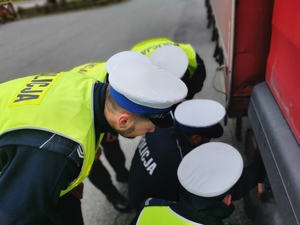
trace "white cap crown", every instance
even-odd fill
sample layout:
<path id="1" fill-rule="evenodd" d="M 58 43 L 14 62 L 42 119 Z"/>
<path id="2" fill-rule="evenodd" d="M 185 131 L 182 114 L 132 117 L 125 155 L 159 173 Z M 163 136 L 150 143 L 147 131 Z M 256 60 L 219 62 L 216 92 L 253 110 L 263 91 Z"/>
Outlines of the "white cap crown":
<path id="1" fill-rule="evenodd" d="M 183 77 L 188 67 L 189 61 L 188 63 L 188 58 L 185 52 L 180 47 L 173 45 L 167 45 L 156 49 L 152 54 L 150 58 L 153 64 L 164 69 L 179 78 Z"/>
<path id="2" fill-rule="evenodd" d="M 126 52 L 122 52 L 122 57 L 118 54 L 114 55 L 108 60 L 107 65 L 109 69 L 109 82 L 112 88 L 125 97 L 136 104 L 151 108 L 160 109 L 168 108 L 175 104 L 182 101 L 187 96 L 187 87 L 182 81 L 170 73 L 156 66 L 154 66 L 148 58 L 140 53 L 134 53 L 134 58 L 132 52 L 128 51 Z"/>
<path id="3" fill-rule="evenodd" d="M 225 109 L 221 104 L 217 102 L 212 100 L 202 99 L 194 99 L 192 100 L 184 101 L 177 106 L 175 111 L 174 114 L 176 120 L 181 124 L 191 127 L 209 127 L 214 125 L 218 123 L 224 118 L 225 114 Z"/>
<path id="4" fill-rule="evenodd" d="M 191 193 L 203 197 L 216 197 L 228 191 L 237 181 L 240 177 L 243 169 L 243 160 L 240 153 L 232 146 L 224 143 L 216 142 L 210 142 L 197 147 L 185 156 L 179 165 L 177 173 L 179 181 L 184 188 Z"/>

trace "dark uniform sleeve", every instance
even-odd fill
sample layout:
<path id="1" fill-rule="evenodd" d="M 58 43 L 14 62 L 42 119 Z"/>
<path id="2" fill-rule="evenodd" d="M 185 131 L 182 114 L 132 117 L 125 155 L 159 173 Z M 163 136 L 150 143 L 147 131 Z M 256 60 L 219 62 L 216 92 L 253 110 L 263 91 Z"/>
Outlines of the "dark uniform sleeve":
<path id="1" fill-rule="evenodd" d="M 83 160 L 78 156 L 77 149 L 79 145 L 75 142 L 64 137 L 45 131 L 29 129 L 22 129 L 14 131 L 8 132 L 0 136 L 0 157 L 5 166 L 2 169 L 0 164 L 1 175 L 6 179 L 0 179 L 0 191 L 2 195 L 0 195 L 0 224 L 46 224 L 45 220 L 56 220 L 58 217 L 55 210 L 55 205 L 59 199 L 60 192 L 68 187 L 68 184 L 77 177 L 80 172 Z M 15 174 L 11 177 L 9 174 Z"/>
<path id="2" fill-rule="evenodd" d="M 197 67 L 195 72 L 191 79 L 189 80 L 188 87 L 188 93 L 186 99 L 188 100 L 193 98 L 195 94 L 201 91 L 203 87 L 204 82 L 206 78 L 206 71 L 205 66 L 203 61 L 197 53 L 196 54 Z"/>
<path id="3" fill-rule="evenodd" d="M 263 181 L 266 177 L 266 171 L 262 160 L 261 157 L 257 157 L 257 158 L 253 163 L 248 166 L 244 168 L 241 176 L 237 183 L 235 184 L 231 190 L 232 198 L 233 201 L 238 200 L 242 198 L 247 194 L 259 183 L 263 182 Z"/>

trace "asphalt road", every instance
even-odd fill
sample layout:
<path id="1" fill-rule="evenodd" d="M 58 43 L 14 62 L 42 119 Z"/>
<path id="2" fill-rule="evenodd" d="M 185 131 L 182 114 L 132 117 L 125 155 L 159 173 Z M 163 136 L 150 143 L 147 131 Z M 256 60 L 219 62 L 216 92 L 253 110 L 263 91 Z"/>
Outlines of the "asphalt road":
<path id="1" fill-rule="evenodd" d="M 194 98 L 204 98 L 216 100 L 225 105 L 224 86 L 222 76 L 216 70 L 218 66 L 213 57 L 215 43 L 211 41 L 212 31 L 207 28 L 206 11 L 203 0 L 129 0 L 117 4 L 96 8 L 21 20 L 10 22 L 0 26 L 0 82 L 19 77 L 47 71 L 58 71 L 67 70 L 83 63 L 94 61 L 105 61 L 112 55 L 123 50 L 127 50 L 136 43 L 145 39 L 164 36 L 179 42 L 190 43 L 202 57 L 206 65 L 207 75 L 203 90 Z M 86 180 L 84 196 L 82 202 L 82 210 L 86 225 L 127 225 L 133 217 L 134 213 L 119 214 L 109 203 L 104 195 Z M 224 137 L 215 140 L 231 144 L 244 152 L 243 141 L 237 142 L 234 135 L 235 129 L 234 120 L 229 119 L 225 129 Z M 254 225 L 245 215 L 242 201 L 237 201 L 236 206 L 236 211 L 229 219 L 229 221 L 246 225 Z M 140 138 L 132 140 L 121 138 L 121 144 L 126 156 L 128 169 L 136 146 Z M 119 190 L 127 196 L 127 185 L 116 182 L 113 171 L 102 155 L 101 159 L 110 171 L 114 182 Z M 247 128 L 247 121 L 245 121 L 243 129 Z M 30 6 L 30 2 L 25 2 L 26 6 Z"/>

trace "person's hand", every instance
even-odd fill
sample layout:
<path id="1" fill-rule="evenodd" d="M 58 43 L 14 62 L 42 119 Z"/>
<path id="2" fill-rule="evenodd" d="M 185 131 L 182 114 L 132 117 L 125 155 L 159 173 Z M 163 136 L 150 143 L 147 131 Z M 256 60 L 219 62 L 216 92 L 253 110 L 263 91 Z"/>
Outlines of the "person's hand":
<path id="1" fill-rule="evenodd" d="M 101 156 L 102 152 L 102 151 L 101 147 L 98 147 L 98 148 L 95 155 L 94 161 L 98 161 L 100 156 Z"/>
<path id="2" fill-rule="evenodd" d="M 106 141 L 108 142 L 112 142 L 116 140 L 117 140 L 118 136 L 114 135 L 110 133 L 107 133 L 106 136 Z"/>
<path id="3" fill-rule="evenodd" d="M 223 199 L 222 201 L 225 205 L 229 206 L 230 205 L 232 201 L 232 197 L 231 194 L 227 194 Z"/>

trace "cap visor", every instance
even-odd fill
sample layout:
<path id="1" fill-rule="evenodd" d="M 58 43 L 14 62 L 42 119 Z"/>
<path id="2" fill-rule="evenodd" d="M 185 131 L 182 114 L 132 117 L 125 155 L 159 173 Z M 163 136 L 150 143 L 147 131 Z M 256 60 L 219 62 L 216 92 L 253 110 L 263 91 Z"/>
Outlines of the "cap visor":
<path id="1" fill-rule="evenodd" d="M 224 131 L 223 128 L 220 123 L 217 124 L 209 128 L 208 129 L 207 136 L 211 138 L 218 138 L 222 136 Z"/>
<path id="2" fill-rule="evenodd" d="M 162 128 L 168 128 L 173 126 L 174 122 L 174 121 L 170 113 L 163 118 L 150 118 L 150 121 L 156 126 Z"/>

